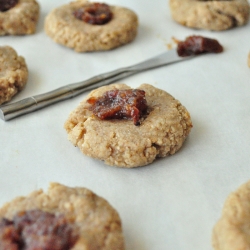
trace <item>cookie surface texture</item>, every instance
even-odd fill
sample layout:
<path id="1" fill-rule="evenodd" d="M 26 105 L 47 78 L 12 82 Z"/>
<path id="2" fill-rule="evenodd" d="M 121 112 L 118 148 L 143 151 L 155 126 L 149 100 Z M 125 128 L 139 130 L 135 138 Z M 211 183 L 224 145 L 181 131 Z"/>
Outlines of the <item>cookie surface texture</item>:
<path id="1" fill-rule="evenodd" d="M 62 185 L 58 183 L 51 183 L 47 192 L 40 190 L 35 191 L 25 197 L 18 197 L 3 206 L 0 210 L 0 218 L 6 218 L 10 220 L 19 212 L 27 211 L 36 209 L 55 214 L 61 214 L 63 215 L 78 227 L 79 237 L 72 250 L 124 250 L 124 241 L 121 226 L 121 222 L 118 214 L 112 206 L 104 199 L 98 196 L 88 189 L 80 187 L 73 188 Z"/>
<path id="2" fill-rule="evenodd" d="M 74 145 L 79 147 L 82 152 L 87 155 L 104 161 L 106 164 L 121 167 L 125 167 L 129 168 L 143 166 L 153 162 L 158 157 L 163 157 L 173 154 L 179 150 L 189 133 L 192 126 L 191 118 L 186 108 L 182 106 L 180 102 L 176 100 L 170 95 L 164 91 L 156 88 L 148 84 L 143 84 L 137 88 L 146 91 L 146 97 L 149 113 L 146 118 L 142 122 L 140 126 L 135 126 L 132 120 L 101 120 L 95 117 L 89 109 L 90 105 L 87 101 L 90 97 L 97 97 L 102 96 L 104 92 L 114 89 L 131 89 L 126 84 L 113 84 L 112 85 L 101 87 L 91 92 L 70 115 L 68 119 L 65 123 L 65 128 L 68 134 L 68 138 Z"/>
<path id="3" fill-rule="evenodd" d="M 0 46 L 0 104 L 1 104 L 10 100 L 15 95 L 23 89 L 27 82 L 28 78 L 28 69 L 25 60 L 22 56 L 18 56 L 18 55 L 14 49 L 8 46 Z"/>
<path id="4" fill-rule="evenodd" d="M 136 14 L 132 11 L 126 8 L 115 6 L 109 6 L 113 14 L 113 18 L 107 23 L 103 25 L 94 25 L 86 23 L 76 18 L 72 13 L 89 3 L 86 1 L 75 1 L 52 10 L 45 19 L 45 30 L 48 36 L 50 36 L 55 42 L 73 49 L 77 52 L 109 50 L 131 42 L 136 37 L 138 24 L 138 19 Z"/>
<path id="5" fill-rule="evenodd" d="M 34 0 L 19 0 L 17 4 L 13 7 L 6 11 L 2 12 L 0 10 L 0 35 L 27 35 L 35 33 L 36 29 L 36 27 L 39 17 L 39 4 Z"/>
<path id="6" fill-rule="evenodd" d="M 245 250 L 250 249 L 250 232 L 249 228 L 250 220 L 250 180 L 248 182 L 239 187 L 236 191 L 230 194 L 226 200 L 223 208 L 221 217 L 218 221 L 213 230 L 213 245 L 215 250 Z"/>
<path id="7" fill-rule="evenodd" d="M 210 30 L 218 31 L 225 30 L 238 26 L 244 25 L 248 22 L 249 16 L 249 4 L 247 0 L 216 1 L 216 0 L 207 1 L 203 0 L 170 0 L 170 6 L 172 17 L 174 20 L 182 25 L 192 28 Z"/>

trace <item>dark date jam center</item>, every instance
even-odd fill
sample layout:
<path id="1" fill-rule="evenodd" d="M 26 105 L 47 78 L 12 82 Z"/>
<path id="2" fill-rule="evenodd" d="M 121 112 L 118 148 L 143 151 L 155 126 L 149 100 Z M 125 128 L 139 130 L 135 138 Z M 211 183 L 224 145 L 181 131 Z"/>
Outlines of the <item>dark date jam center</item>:
<path id="1" fill-rule="evenodd" d="M 3 12 L 7 11 L 15 6 L 18 2 L 18 0 L 0 0 L 0 11 Z"/>
<path id="2" fill-rule="evenodd" d="M 220 53 L 223 51 L 223 47 L 221 46 L 217 40 L 203 37 L 201 36 L 188 36 L 185 41 L 178 42 L 177 51 L 178 55 L 183 57 L 187 56 L 200 54 L 205 53 Z"/>
<path id="3" fill-rule="evenodd" d="M 75 230 L 74 226 L 69 223 L 68 222 L 63 215 L 56 215 L 38 210 L 31 210 L 26 212 L 22 212 L 16 215 L 13 220 L 9 220 L 4 218 L 0 220 L 0 249 L 17 250 L 45 250 L 49 249 L 58 250 L 68 250 L 72 248 L 77 240 L 78 237 Z"/>
<path id="4" fill-rule="evenodd" d="M 98 25 L 102 25 L 108 23 L 112 18 L 112 13 L 109 6 L 107 4 L 99 3 L 91 3 L 77 10 L 73 13 L 76 18 L 90 24 Z"/>
<path id="5" fill-rule="evenodd" d="M 124 90 L 111 90 L 104 93 L 102 97 L 96 98 L 91 98 L 86 101 L 92 105 L 89 109 L 93 112 L 94 115 L 103 120 L 114 119 L 132 119 L 135 125 L 140 125 L 140 119 L 143 114 L 146 114 L 148 108 L 144 90 L 136 89 L 128 89 Z"/>

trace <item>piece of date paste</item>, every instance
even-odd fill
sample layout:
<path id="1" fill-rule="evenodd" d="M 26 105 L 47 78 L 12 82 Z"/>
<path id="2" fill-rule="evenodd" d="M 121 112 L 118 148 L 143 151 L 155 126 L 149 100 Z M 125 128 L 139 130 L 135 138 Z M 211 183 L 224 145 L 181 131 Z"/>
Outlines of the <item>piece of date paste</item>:
<path id="1" fill-rule="evenodd" d="M 201 54 L 206 53 L 219 53 L 223 52 L 223 48 L 222 46 L 217 40 L 200 36 L 188 36 L 185 41 L 178 41 L 177 52 L 179 56 L 184 57 L 188 56 Z"/>

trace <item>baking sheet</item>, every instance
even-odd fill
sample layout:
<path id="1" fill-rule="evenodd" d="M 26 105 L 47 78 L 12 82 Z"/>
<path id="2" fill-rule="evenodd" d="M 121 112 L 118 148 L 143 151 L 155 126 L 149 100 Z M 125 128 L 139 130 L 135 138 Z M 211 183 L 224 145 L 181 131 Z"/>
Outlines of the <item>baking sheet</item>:
<path id="1" fill-rule="evenodd" d="M 30 36 L 12 37 L 0 37 L 0 45 L 10 45 L 21 55 L 25 57 L 30 73 L 27 87 L 11 101 L 17 101 L 29 96 L 43 93 L 67 84 L 87 79 L 98 74 L 136 63 L 167 50 L 169 44 L 173 44 L 172 37 L 182 40 L 191 35 L 201 35 L 217 39 L 224 47 L 224 52 L 218 55 L 210 54 L 179 63 L 141 73 L 120 81 L 136 88 L 142 83 L 148 83 L 165 90 L 179 100 L 190 112 L 194 126 L 189 137 L 180 151 L 173 156 L 158 160 L 148 166 L 132 169 L 124 169 L 107 166 L 102 162 L 83 155 L 68 141 L 63 125 L 69 114 L 88 93 L 7 122 L 0 121 L 0 141 L 1 145 L 0 170 L 0 206 L 18 195 L 25 195 L 38 188 L 47 189 L 49 182 L 58 182 L 71 186 L 84 186 L 108 200 L 121 216 L 127 250 L 162 250 L 171 249 L 178 250 L 211 250 L 211 230 L 220 215 L 222 206 L 227 195 L 250 178 L 249 170 L 250 132 L 249 128 L 250 120 L 249 112 L 250 70 L 247 66 L 247 55 L 250 49 L 249 40 L 249 25 L 221 32 L 215 32 L 191 29 L 178 25 L 171 18 L 168 2 L 164 0 L 145 1 L 141 0 L 128 0 L 124 2 L 116 0 L 108 0 L 108 4 L 124 6 L 132 9 L 138 14 L 140 22 L 138 35 L 134 42 L 111 51 L 78 54 L 72 50 L 54 43 L 44 32 L 43 27 L 44 19 L 51 9 L 69 2 L 40 0 L 41 14 L 36 34 Z"/>

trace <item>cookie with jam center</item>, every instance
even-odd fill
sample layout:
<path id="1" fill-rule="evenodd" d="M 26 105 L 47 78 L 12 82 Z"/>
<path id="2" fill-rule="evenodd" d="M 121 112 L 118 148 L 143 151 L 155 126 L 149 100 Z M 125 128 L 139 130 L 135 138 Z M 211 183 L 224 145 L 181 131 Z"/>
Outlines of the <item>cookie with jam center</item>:
<path id="1" fill-rule="evenodd" d="M 246 0 L 233 0 L 229 1 L 217 0 L 171 0 L 169 1 L 172 17 L 174 20 L 184 26 L 192 28 L 209 30 L 220 31 L 229 29 L 235 27 L 244 25 L 248 22 L 249 18 L 249 2 Z"/>
<path id="2" fill-rule="evenodd" d="M 26 196 L 18 197 L 4 205 L 0 210 L 0 249 L 22 249 L 20 248 L 9 248 L 10 244 L 24 245 L 29 249 L 65 249 L 78 250 L 82 249 L 91 250 L 109 250 L 113 249 L 118 250 L 125 250 L 120 217 L 116 211 L 106 200 L 87 189 L 82 187 L 70 187 L 57 183 L 51 183 L 47 192 L 41 190 L 37 190 Z M 18 230 L 16 232 L 12 225 L 14 223 Z M 10 231 L 15 233 L 11 239 Z"/>
<path id="3" fill-rule="evenodd" d="M 124 84 L 111 84 L 92 91 L 69 116 L 65 123 L 65 128 L 68 134 L 68 139 L 86 155 L 103 161 L 109 165 L 120 167 L 130 168 L 144 166 L 151 163 L 157 158 L 172 155 L 180 149 L 191 130 L 192 126 L 190 115 L 186 108 L 177 100 L 165 91 L 148 84 L 143 84 L 137 88 L 145 92 L 147 104 L 147 112 L 141 118 L 139 127 L 134 123 L 133 119 L 113 119 L 103 120 L 94 115 L 91 107 L 92 99 L 98 98 L 108 91 L 113 90 L 126 90 L 131 88 Z M 131 109 L 128 106 L 127 110 Z"/>
<path id="4" fill-rule="evenodd" d="M 0 104 L 11 100 L 13 96 L 14 96 L 22 90 L 25 86 L 28 80 L 28 70 L 24 57 L 18 55 L 17 53 L 12 47 L 8 46 L 0 46 Z"/>
<path id="5" fill-rule="evenodd" d="M 29 35 L 35 33 L 37 24 L 39 18 L 39 14 L 40 8 L 38 3 L 34 0 L 4 0 L 0 8 L 0 36 L 7 35 Z"/>
<path id="6" fill-rule="evenodd" d="M 80 0 L 59 7 L 51 11 L 46 17 L 44 26 L 46 34 L 50 37 L 57 43 L 73 49 L 77 52 L 97 51 L 110 50 L 128 43 L 134 40 L 137 34 L 138 22 L 138 16 L 131 10 L 123 7 L 115 6 L 108 6 L 105 4 L 93 3 L 87 2 L 89 1 Z M 102 20 L 106 20 L 103 23 Z"/>

